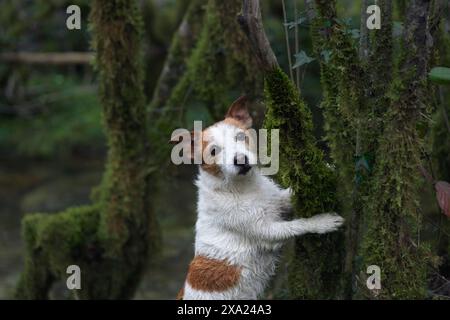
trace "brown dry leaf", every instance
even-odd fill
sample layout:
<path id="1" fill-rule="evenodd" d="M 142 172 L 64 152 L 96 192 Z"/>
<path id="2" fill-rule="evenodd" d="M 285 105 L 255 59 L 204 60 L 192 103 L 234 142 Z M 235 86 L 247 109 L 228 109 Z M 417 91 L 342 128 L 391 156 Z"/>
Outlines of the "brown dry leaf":
<path id="1" fill-rule="evenodd" d="M 450 185 L 448 182 L 442 181 L 438 181 L 435 185 L 436 195 L 439 205 L 444 214 L 450 217 Z"/>

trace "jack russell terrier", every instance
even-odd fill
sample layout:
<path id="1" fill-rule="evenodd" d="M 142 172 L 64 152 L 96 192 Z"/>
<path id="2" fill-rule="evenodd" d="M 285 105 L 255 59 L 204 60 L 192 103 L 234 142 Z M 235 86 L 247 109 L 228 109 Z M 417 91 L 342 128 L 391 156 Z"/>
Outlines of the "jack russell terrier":
<path id="1" fill-rule="evenodd" d="M 188 142 L 192 146 L 197 143 L 202 151 L 200 168 L 196 184 L 198 188 L 198 216 L 196 224 L 195 255 L 189 267 L 185 283 L 177 298 L 186 300 L 203 299 L 223 300 L 228 299 L 256 299 L 262 295 L 270 278 L 274 274 L 279 251 L 284 241 L 290 238 L 310 233 L 320 234 L 335 231 L 343 224 L 344 219 L 334 213 L 321 214 L 308 218 L 289 221 L 283 220 L 282 214 L 291 209 L 291 189 L 282 189 L 270 179 L 260 173 L 258 168 L 251 164 L 256 163 L 256 155 L 249 146 L 252 138 L 248 132 L 252 124 L 252 119 L 246 107 L 247 101 L 245 97 L 241 97 L 231 105 L 224 120 L 217 123 L 196 134 L 189 134 L 189 141 L 176 141 L 182 144 Z M 195 147 L 189 156 L 194 159 Z"/>

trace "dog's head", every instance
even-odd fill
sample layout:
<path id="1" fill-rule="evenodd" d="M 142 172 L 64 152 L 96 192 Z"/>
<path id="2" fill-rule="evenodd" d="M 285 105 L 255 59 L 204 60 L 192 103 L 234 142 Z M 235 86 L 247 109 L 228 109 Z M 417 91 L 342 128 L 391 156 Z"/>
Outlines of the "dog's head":
<path id="1" fill-rule="evenodd" d="M 245 177 L 252 173 L 253 168 L 257 161 L 256 152 L 256 135 L 254 130 L 250 130 L 252 125 L 252 119 L 247 108 L 248 102 L 247 97 L 239 97 L 229 108 L 225 116 L 225 119 L 199 132 L 191 131 L 191 159 L 197 160 L 193 163 L 199 163 L 202 170 L 216 177 L 228 180 L 235 177 Z"/>

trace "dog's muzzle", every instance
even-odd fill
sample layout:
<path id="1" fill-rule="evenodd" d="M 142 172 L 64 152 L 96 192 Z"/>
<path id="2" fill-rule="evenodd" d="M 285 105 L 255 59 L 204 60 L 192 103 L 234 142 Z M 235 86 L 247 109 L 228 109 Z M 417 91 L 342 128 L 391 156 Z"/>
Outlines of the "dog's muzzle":
<path id="1" fill-rule="evenodd" d="M 238 173 L 239 175 L 243 175 L 247 174 L 250 170 L 251 169 L 251 165 L 249 164 L 249 160 L 247 156 L 245 155 L 239 154 L 241 155 L 236 155 L 234 158 L 234 165 L 239 169 Z"/>

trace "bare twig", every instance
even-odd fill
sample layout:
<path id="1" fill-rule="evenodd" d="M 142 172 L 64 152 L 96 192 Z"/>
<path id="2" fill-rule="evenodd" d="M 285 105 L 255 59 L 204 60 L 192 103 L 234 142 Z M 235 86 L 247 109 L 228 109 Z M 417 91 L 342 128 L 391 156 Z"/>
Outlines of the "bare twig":
<path id="1" fill-rule="evenodd" d="M 45 53 L 23 52 L 5 52 L 0 54 L 0 60 L 6 62 L 10 62 L 32 64 L 50 64 L 54 65 L 75 64 L 88 64 L 92 61 L 94 57 L 94 53 L 88 52 L 51 52 Z"/>
<path id="2" fill-rule="evenodd" d="M 289 29 L 287 25 L 287 14 L 286 9 L 285 2 L 286 1 L 282 0 L 282 5 L 284 22 L 284 26 L 286 42 L 287 54 L 288 56 L 289 70 L 291 81 L 294 82 L 292 59 L 290 46 L 289 35 Z"/>
<path id="3" fill-rule="evenodd" d="M 368 31 L 367 24 L 366 26 L 368 16 L 367 12 L 368 4 L 368 0 L 364 0 L 362 1 L 361 10 L 360 31 L 359 55 L 361 61 L 365 61 L 368 57 L 369 43 Z"/>
<path id="4" fill-rule="evenodd" d="M 295 53 L 298 53 L 299 51 L 299 39 L 297 19 L 298 19 L 297 6 L 297 1 L 295 0 L 293 0 L 294 4 L 294 18 L 295 42 Z M 298 66 L 295 71 L 296 73 L 296 84 L 299 91 L 300 91 L 300 71 Z"/>

